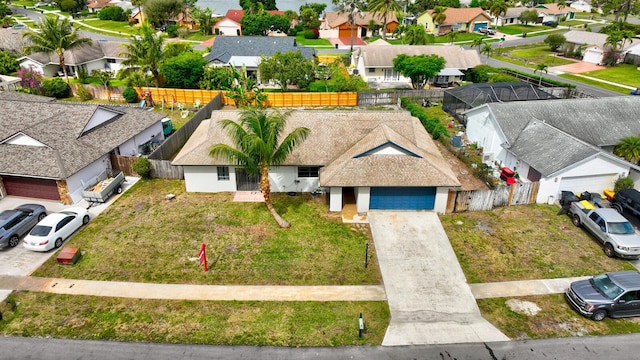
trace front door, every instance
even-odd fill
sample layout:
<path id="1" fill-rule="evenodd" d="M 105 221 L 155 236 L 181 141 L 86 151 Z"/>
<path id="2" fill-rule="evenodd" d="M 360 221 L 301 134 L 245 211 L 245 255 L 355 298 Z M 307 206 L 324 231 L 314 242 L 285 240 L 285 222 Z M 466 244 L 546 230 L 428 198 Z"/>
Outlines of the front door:
<path id="1" fill-rule="evenodd" d="M 259 191 L 259 184 L 260 176 L 256 174 L 257 175 L 251 175 L 247 173 L 244 169 L 236 168 L 236 185 L 237 191 Z"/>

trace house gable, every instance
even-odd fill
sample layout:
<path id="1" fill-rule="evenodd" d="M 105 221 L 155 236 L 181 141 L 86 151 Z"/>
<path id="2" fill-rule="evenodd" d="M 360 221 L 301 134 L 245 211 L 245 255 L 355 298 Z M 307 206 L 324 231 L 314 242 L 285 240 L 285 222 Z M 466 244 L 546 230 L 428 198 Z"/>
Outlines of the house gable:
<path id="1" fill-rule="evenodd" d="M 1 144 L 21 145 L 28 146 L 47 146 L 47 145 L 31 137 L 20 132 L 20 133 L 14 135 L 6 139 L 0 143 Z"/>
<path id="2" fill-rule="evenodd" d="M 82 130 L 80 136 L 105 123 L 114 119 L 119 116 L 123 115 L 123 112 L 118 111 L 98 106 Z"/>

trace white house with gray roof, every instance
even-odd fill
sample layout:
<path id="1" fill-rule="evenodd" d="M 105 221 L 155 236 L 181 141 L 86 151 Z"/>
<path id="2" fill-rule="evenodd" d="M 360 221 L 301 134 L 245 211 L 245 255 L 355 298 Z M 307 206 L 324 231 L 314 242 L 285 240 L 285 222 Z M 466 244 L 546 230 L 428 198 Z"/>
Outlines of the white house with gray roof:
<path id="1" fill-rule="evenodd" d="M 116 41 L 100 41 L 95 41 L 90 45 L 72 49 L 65 51 L 65 63 L 69 75 L 76 76 L 79 68 L 84 68 L 89 75 L 92 70 L 109 70 L 116 73 L 124 67 L 121 64 L 125 57 L 122 53 L 127 51 L 122 42 Z M 59 75 L 62 70 L 60 64 L 58 56 L 53 53 L 35 53 L 23 56 L 18 59 L 21 67 L 26 68 L 30 67 L 47 77 L 53 77 Z"/>
<path id="2" fill-rule="evenodd" d="M 138 108 L 57 102 L 49 98 L 2 90 L 0 94 L 0 106 L 3 110 L 3 115 L 0 119 L 0 196 L 13 195 L 58 200 L 71 205 L 82 199 L 82 189 L 111 167 L 109 154 L 134 155 L 139 154 L 139 147 L 154 138 L 164 139 L 161 120 L 165 115 Z"/>
<path id="3" fill-rule="evenodd" d="M 477 50 L 467 50 L 459 46 L 419 45 L 392 45 L 382 40 L 378 40 L 373 43 L 355 50 L 352 57 L 352 63 L 360 76 L 373 87 L 385 87 L 403 85 L 410 87 L 411 80 L 393 69 L 393 59 L 402 53 L 408 56 L 423 55 L 439 55 L 445 59 L 445 68 L 436 76 L 429 83 L 439 85 L 448 85 L 461 80 L 467 70 L 482 64 Z"/>
<path id="4" fill-rule="evenodd" d="M 313 59 L 316 54 L 313 48 L 297 45 L 294 37 L 240 36 L 216 36 L 210 52 L 203 57 L 208 61 L 208 66 L 226 66 L 231 65 L 239 69 L 244 66 L 249 74 L 257 74 L 259 64 L 262 56 L 269 57 L 273 55 L 277 52 L 284 53 L 291 51 L 300 51 L 303 56 L 308 59 Z"/>
<path id="5" fill-rule="evenodd" d="M 310 128 L 310 136 L 297 147 L 281 166 L 270 169 L 271 191 L 276 192 L 310 192 L 321 186 L 329 191 L 329 211 L 340 211 L 350 199 L 355 199 L 357 212 L 365 213 L 371 209 L 415 209 L 445 212 L 449 188 L 461 186 L 455 175 L 418 119 L 414 118 L 406 111 L 291 111 L 284 134 L 298 127 Z M 227 161 L 209 156 L 209 149 L 214 144 L 221 143 L 232 144 L 219 122 L 223 119 L 238 120 L 239 111 L 215 111 L 210 119 L 202 122 L 172 163 L 183 166 L 187 192 L 217 192 L 258 191 L 258 178 L 247 175 L 242 169 Z"/>
<path id="6" fill-rule="evenodd" d="M 586 62 L 597 64 L 602 64 L 606 50 L 611 46 L 606 44 L 608 35 L 600 33 L 581 30 L 571 30 L 563 34 L 567 40 L 563 46 L 564 51 L 572 52 L 577 49 L 582 48 L 582 60 Z M 634 39 L 630 41 L 626 41 L 620 50 L 622 55 L 620 61 L 621 63 L 623 61 L 626 53 L 629 49 L 640 44 L 640 40 Z"/>
<path id="7" fill-rule="evenodd" d="M 465 112 L 467 119 L 466 135 L 470 143 L 475 143 L 482 149 L 485 162 L 492 165 L 497 164 L 514 169 L 520 176 L 521 181 L 539 181 L 537 202 L 544 203 L 559 196 L 562 189 L 577 192 L 588 191 L 602 194 L 604 189 L 613 189 L 616 179 L 629 175 L 635 181 L 640 180 L 640 168 L 612 154 L 615 145 L 623 138 L 640 134 L 640 124 L 638 120 L 640 97 L 627 96 L 595 99 L 573 99 L 485 104 Z"/>

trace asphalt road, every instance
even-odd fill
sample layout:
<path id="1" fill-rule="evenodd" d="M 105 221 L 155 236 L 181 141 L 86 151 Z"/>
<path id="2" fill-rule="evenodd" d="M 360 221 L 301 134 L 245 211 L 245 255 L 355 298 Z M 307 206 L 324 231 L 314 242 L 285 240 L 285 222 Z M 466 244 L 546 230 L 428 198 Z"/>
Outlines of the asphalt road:
<path id="1" fill-rule="evenodd" d="M 242 359 L 369 359 L 374 360 L 405 359 L 472 360 L 536 360 L 540 359 L 585 360 L 623 360 L 636 359 L 640 341 L 639 334 L 602 337 L 579 337 L 558 339 L 446 345 L 383 347 L 379 346 L 345 347 L 290 347 L 212 346 L 198 345 L 133 343 L 67 340 L 43 338 L 0 337 L 0 359 L 28 359 L 51 360 L 66 359 L 117 360 L 132 359 L 174 360 L 187 359 L 225 359 L 229 360 Z"/>

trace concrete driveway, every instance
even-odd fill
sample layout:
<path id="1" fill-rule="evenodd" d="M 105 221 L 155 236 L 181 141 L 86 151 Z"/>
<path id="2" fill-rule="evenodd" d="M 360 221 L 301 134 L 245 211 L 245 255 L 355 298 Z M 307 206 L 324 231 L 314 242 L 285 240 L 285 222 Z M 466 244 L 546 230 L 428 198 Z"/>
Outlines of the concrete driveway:
<path id="1" fill-rule="evenodd" d="M 502 333 L 481 316 L 473 295 L 437 215 L 433 212 L 403 211 L 369 211 L 369 220 L 391 313 L 391 320 L 382 344 L 386 346 L 507 341 L 510 339 Z"/>

